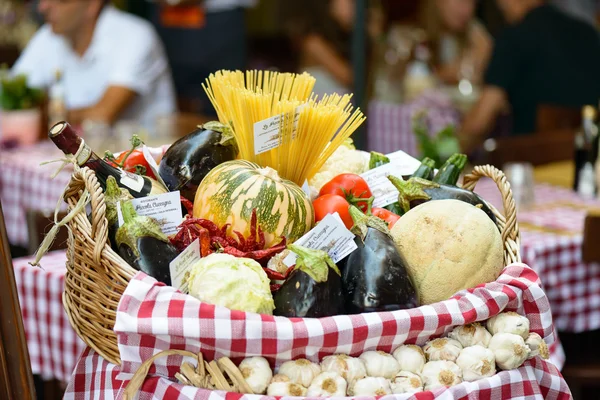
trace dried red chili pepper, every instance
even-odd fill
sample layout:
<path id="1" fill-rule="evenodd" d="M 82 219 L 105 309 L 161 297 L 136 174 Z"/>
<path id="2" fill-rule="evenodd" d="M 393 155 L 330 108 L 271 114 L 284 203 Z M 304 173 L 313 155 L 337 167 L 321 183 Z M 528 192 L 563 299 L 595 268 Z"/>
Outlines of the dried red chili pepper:
<path id="1" fill-rule="evenodd" d="M 182 204 L 186 210 L 187 215 L 192 215 L 193 213 L 193 203 L 189 200 L 186 198 L 182 196 L 180 196 L 180 200 Z"/>
<path id="2" fill-rule="evenodd" d="M 280 284 L 271 284 L 270 287 L 270 291 L 273 293 L 277 291 L 281 288 L 282 285 Z"/>

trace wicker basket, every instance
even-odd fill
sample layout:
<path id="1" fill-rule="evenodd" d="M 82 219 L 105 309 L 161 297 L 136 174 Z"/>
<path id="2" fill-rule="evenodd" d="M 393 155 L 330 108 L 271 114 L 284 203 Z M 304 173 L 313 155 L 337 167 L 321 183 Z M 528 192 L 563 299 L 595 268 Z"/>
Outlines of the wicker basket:
<path id="1" fill-rule="evenodd" d="M 70 223 L 71 230 L 68 245 L 68 258 L 63 303 L 71 324 L 80 338 L 89 346 L 111 363 L 121 365 L 116 336 L 113 330 L 119 301 L 129 281 L 137 272 L 116 254 L 107 243 L 108 225 L 105 215 L 104 194 L 94 172 L 86 167 L 74 173 L 65 196 L 70 211 L 74 208 L 86 189 L 90 193 L 92 216 L 91 223 L 83 210 Z M 464 178 L 463 187 L 472 191 L 480 178 L 489 177 L 495 181 L 502 195 L 506 218 L 492 206 L 489 205 L 496 216 L 498 226 L 501 232 L 504 245 L 504 257 L 505 265 L 520 261 L 520 244 L 515 205 L 510 187 L 503 172 L 491 166 L 479 166 Z"/>

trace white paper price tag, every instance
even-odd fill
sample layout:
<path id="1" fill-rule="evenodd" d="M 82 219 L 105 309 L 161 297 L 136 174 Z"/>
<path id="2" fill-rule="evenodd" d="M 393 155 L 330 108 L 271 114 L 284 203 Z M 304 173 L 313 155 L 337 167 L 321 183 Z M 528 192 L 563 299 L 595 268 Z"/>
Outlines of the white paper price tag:
<path id="1" fill-rule="evenodd" d="M 149 196 L 141 198 L 130 200 L 138 215 L 151 217 L 156 219 L 161 226 L 161 230 L 167 235 L 171 235 L 177 233 L 177 228 L 181 223 L 183 219 L 179 191 L 175 191 L 153 196 Z M 120 227 L 124 224 L 120 203 L 117 203 L 117 208 L 118 222 Z"/>
<path id="2" fill-rule="evenodd" d="M 358 247 L 354 241 L 355 235 L 346 228 L 341 219 L 338 213 L 333 214 L 329 214 L 322 220 L 309 232 L 294 243 L 312 249 L 326 251 L 335 263 L 343 259 Z M 286 265 L 291 266 L 295 264 L 297 256 L 292 252 L 283 260 Z"/>
<path id="3" fill-rule="evenodd" d="M 280 146 L 282 139 L 281 125 L 282 121 L 285 117 L 285 114 L 280 114 L 257 122 L 253 124 L 254 140 L 254 150 L 255 156 L 276 148 Z M 295 108 L 292 124 L 293 124 L 292 129 L 291 140 L 295 139 L 299 122 L 300 112 L 307 104 L 303 104 Z"/>
<path id="4" fill-rule="evenodd" d="M 142 145 L 142 150 L 144 157 L 150 168 L 156 177 L 158 182 L 159 182 L 164 186 L 166 187 L 166 185 L 160 176 L 159 172 L 158 171 L 159 167 L 155 159 L 152 155 L 149 149 L 146 145 Z"/>
<path id="5" fill-rule="evenodd" d="M 312 199 L 311 190 L 309 185 L 308 180 L 305 180 L 305 181 L 302 186 L 302 189 L 309 199 L 312 201 Z"/>
<path id="6" fill-rule="evenodd" d="M 400 178 L 402 174 L 398 172 L 398 166 L 392 162 L 370 170 L 362 174 L 361 175 L 368 185 L 374 197 L 373 207 L 384 207 L 397 201 L 398 199 L 399 192 L 389 180 L 386 176 L 392 175 Z M 414 170 L 410 172 L 412 174 Z"/>
<path id="7" fill-rule="evenodd" d="M 169 266 L 172 286 L 184 293 L 189 293 L 188 283 L 187 283 L 190 270 L 195 263 L 201 259 L 199 239 L 197 239 L 189 245 L 183 252 L 170 262 Z"/>
<path id="8" fill-rule="evenodd" d="M 400 150 L 386 155 L 392 164 L 396 165 L 396 176 L 408 175 L 412 175 L 419 166 L 420 166 L 421 162 L 417 159 Z"/>

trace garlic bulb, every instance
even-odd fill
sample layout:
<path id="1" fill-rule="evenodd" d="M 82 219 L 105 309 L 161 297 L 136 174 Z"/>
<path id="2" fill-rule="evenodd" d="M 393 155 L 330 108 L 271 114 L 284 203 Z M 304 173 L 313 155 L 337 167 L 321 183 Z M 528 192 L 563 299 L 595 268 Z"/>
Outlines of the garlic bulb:
<path id="1" fill-rule="evenodd" d="M 420 376 L 414 373 L 407 371 L 400 371 L 391 381 L 391 389 L 393 394 L 414 393 L 419 392 L 423 390 L 423 382 Z"/>
<path id="2" fill-rule="evenodd" d="M 425 390 L 432 390 L 437 388 L 456 385 L 462 382 L 462 372 L 458 365 L 450 361 L 443 360 L 441 361 L 430 361 L 426 363 L 422 371 L 421 376 L 423 380 Z"/>
<path id="3" fill-rule="evenodd" d="M 321 362 L 321 370 L 324 372 L 335 372 L 345 379 L 348 382 L 353 382 L 354 380 L 364 378 L 367 374 L 366 367 L 361 359 L 342 354 L 336 354 L 338 355 L 325 356 Z"/>
<path id="4" fill-rule="evenodd" d="M 478 323 L 472 323 L 462 326 L 458 326 L 453 329 L 448 335 L 448 337 L 456 340 L 461 343 L 462 347 L 467 347 L 477 345 L 487 347 L 492 336 L 486 329 L 485 327 Z"/>
<path id="5" fill-rule="evenodd" d="M 320 366 L 306 359 L 296 359 L 298 360 L 284 362 L 280 367 L 278 373 L 288 376 L 291 382 L 299 384 L 305 387 L 308 387 L 314 379 L 321 371 Z"/>
<path id="6" fill-rule="evenodd" d="M 393 378 L 400 370 L 400 367 L 396 359 L 391 355 L 382 351 L 366 351 L 358 357 L 364 362 L 368 376 L 375 377 L 381 377 L 389 379 Z"/>
<path id="7" fill-rule="evenodd" d="M 388 394 L 392 394 L 390 385 L 389 380 L 382 377 L 365 377 L 354 382 L 350 387 L 348 391 L 348 395 L 353 396 L 379 396 Z"/>
<path id="8" fill-rule="evenodd" d="M 307 397 L 328 397 L 335 396 L 344 397 L 346 396 L 347 384 L 346 380 L 341 376 L 334 372 L 321 372 L 313 381 L 309 387 L 307 393 Z"/>
<path id="9" fill-rule="evenodd" d="M 245 380 L 248 384 L 255 394 L 264 394 L 272 378 L 272 371 L 267 360 L 262 357 L 251 357 L 245 359 L 240 363 L 239 368 Z"/>
<path id="10" fill-rule="evenodd" d="M 526 344 L 530 350 L 529 354 L 528 359 L 534 358 L 535 356 L 540 355 L 544 359 L 549 359 L 549 351 L 547 346 L 545 342 L 541 336 L 535 332 L 531 332 L 525 341 Z"/>
<path id="11" fill-rule="evenodd" d="M 487 328 L 493 336 L 497 333 L 510 333 L 518 335 L 525 339 L 528 337 L 530 324 L 527 318 L 518 314 L 515 312 L 503 312 L 491 318 L 487 322 Z"/>
<path id="12" fill-rule="evenodd" d="M 306 396 L 307 389 L 300 385 L 292 382 L 273 381 L 269 385 L 267 389 L 267 396 L 288 396 L 301 397 Z"/>
<path id="13" fill-rule="evenodd" d="M 530 351 L 522 337 L 518 335 L 510 333 L 496 333 L 493 336 L 488 347 L 494 354 L 498 367 L 504 370 L 508 370 L 518 368 L 527 358 Z"/>
<path id="14" fill-rule="evenodd" d="M 285 375 L 280 374 L 276 374 L 272 379 L 271 382 L 290 382 L 290 378 Z"/>
<path id="15" fill-rule="evenodd" d="M 416 373 L 420 373 L 423 367 L 426 362 L 426 358 L 420 346 L 414 345 L 402 345 L 394 350 L 393 355 L 395 357 L 399 364 L 401 371 L 406 371 Z"/>
<path id="16" fill-rule="evenodd" d="M 494 352 L 480 345 L 474 345 L 463 349 L 456 361 L 456 364 L 462 369 L 462 377 L 464 381 L 475 381 L 487 377 L 491 377 L 496 373 Z"/>
<path id="17" fill-rule="evenodd" d="M 459 341 L 453 339 L 445 338 L 439 338 L 430 341 L 426 343 L 423 349 L 427 357 L 428 361 L 438 361 L 443 360 L 450 361 L 454 362 L 462 350 L 462 346 Z"/>

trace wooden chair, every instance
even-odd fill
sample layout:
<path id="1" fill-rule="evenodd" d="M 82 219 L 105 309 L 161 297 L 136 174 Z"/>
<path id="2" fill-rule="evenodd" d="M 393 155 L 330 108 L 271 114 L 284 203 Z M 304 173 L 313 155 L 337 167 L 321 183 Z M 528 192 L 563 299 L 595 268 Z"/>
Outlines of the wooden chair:
<path id="1" fill-rule="evenodd" d="M 572 159 L 574 154 L 574 144 L 575 130 L 566 129 L 568 130 L 561 130 L 541 132 L 532 135 L 513 137 L 502 137 L 494 139 L 487 139 L 485 146 L 485 161 L 500 168 L 507 162 L 528 162 L 535 166 Z"/>
<path id="2" fill-rule="evenodd" d="M 582 121 L 581 108 L 565 107 L 549 105 L 540 105 L 537 110 L 536 121 L 536 133 L 544 133 L 549 131 L 566 130 L 573 130 L 580 127 Z"/>
<path id="3" fill-rule="evenodd" d="M 492 164 L 500 168 L 507 162 L 528 162 L 535 166 L 573 159 L 574 151 L 574 139 L 576 131 L 581 125 L 581 110 L 577 108 L 548 105 L 540 105 L 537 110 L 536 121 L 536 131 L 530 135 L 501 137 L 490 139 L 485 143 L 485 162 Z"/>
<path id="4" fill-rule="evenodd" d="M 10 251 L 2 209 L 0 204 L 0 316 L 0 371 L 0 398 L 9 400 L 36 399 L 35 391 L 21 313 Z"/>

